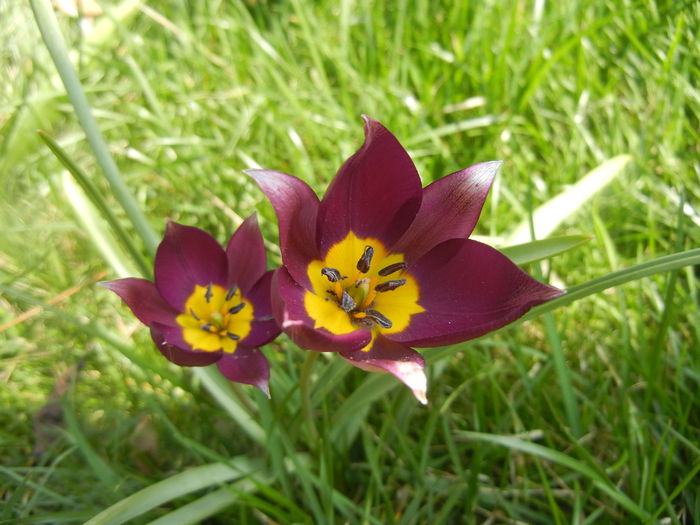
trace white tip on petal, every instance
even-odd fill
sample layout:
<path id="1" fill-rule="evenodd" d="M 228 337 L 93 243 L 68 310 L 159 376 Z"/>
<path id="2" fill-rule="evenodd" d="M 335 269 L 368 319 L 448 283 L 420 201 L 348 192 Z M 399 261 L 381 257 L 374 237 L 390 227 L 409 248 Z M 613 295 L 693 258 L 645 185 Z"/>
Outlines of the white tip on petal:
<path id="1" fill-rule="evenodd" d="M 416 363 L 410 362 L 401 362 L 396 366 L 396 370 L 391 372 L 411 389 L 414 395 L 419 402 L 424 405 L 427 405 L 428 401 L 426 396 L 427 388 L 427 378 L 424 372 L 423 367 Z"/>

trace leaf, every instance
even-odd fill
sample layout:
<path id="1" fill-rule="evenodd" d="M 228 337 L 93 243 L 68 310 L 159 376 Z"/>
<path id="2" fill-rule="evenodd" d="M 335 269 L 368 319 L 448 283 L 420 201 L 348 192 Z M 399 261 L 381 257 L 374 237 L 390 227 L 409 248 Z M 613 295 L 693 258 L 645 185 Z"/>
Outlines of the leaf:
<path id="1" fill-rule="evenodd" d="M 620 155 L 604 162 L 566 190 L 553 198 L 536 209 L 532 215 L 532 223 L 535 239 L 541 239 L 547 237 L 565 220 L 576 213 L 589 199 L 619 175 L 631 159 L 631 155 Z M 529 218 L 525 218 L 507 238 L 506 245 L 520 244 L 532 240 Z"/>
<path id="2" fill-rule="evenodd" d="M 589 241 L 593 237 L 586 235 L 569 235 L 533 241 L 498 249 L 516 264 L 520 265 L 533 262 L 554 256 L 560 254 L 577 247 Z"/>

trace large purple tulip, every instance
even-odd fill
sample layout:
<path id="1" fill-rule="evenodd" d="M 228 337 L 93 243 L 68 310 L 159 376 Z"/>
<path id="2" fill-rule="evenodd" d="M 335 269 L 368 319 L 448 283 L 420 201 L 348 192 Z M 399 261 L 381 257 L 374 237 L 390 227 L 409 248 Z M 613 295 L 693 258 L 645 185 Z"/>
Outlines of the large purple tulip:
<path id="1" fill-rule="evenodd" d="M 423 189 L 413 161 L 394 136 L 378 122 L 365 117 L 365 142 L 358 152 L 344 163 L 320 202 L 309 186 L 296 177 L 269 170 L 248 171 L 271 201 L 278 217 L 283 266 L 275 272 L 272 289 L 274 314 L 284 331 L 303 349 L 337 352 L 350 363 L 365 370 L 389 372 L 409 386 L 420 401 L 426 403 L 426 382 L 423 358 L 410 347 L 429 347 L 456 343 L 481 336 L 517 319 L 531 308 L 564 292 L 534 280 L 497 250 L 468 238 L 475 226 L 500 162 L 484 162 L 444 177 Z"/>
<path id="2" fill-rule="evenodd" d="M 266 254 L 255 214 L 246 220 L 233 235 L 225 251 L 212 236 L 197 228 L 169 222 L 163 240 L 157 249 L 154 268 L 154 283 L 144 279 L 128 278 L 100 283 L 121 297 L 139 320 L 150 328 L 152 338 L 158 349 L 167 359 L 181 366 L 203 366 L 216 363 L 222 374 L 230 380 L 256 386 L 269 396 L 269 364 L 258 347 L 270 342 L 281 332 L 272 315 L 270 294 L 273 271 L 266 271 Z"/>

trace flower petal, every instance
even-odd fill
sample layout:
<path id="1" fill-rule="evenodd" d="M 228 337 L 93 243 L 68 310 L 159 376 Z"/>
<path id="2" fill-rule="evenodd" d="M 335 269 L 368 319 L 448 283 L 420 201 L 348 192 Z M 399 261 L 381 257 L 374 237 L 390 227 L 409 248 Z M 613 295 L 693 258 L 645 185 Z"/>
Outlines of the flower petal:
<path id="1" fill-rule="evenodd" d="M 162 297 L 172 306 L 181 311 L 186 300 L 193 291 L 195 285 L 205 286 L 211 283 L 218 284 L 222 286 L 226 285 L 227 264 L 225 252 L 214 238 L 204 231 L 194 227 L 181 225 L 169 220 L 164 238 L 157 249 L 154 268 L 155 284 Z"/>
<path id="2" fill-rule="evenodd" d="M 299 346 L 304 349 L 325 352 L 350 352 L 362 348 L 368 344 L 371 338 L 371 330 L 361 329 L 340 335 L 334 335 L 324 328 L 314 328 L 314 322 L 306 312 L 304 304 L 305 289 L 294 281 L 285 267 L 281 267 L 275 273 L 272 284 L 272 303 L 275 316 L 283 331 Z"/>
<path id="3" fill-rule="evenodd" d="M 427 388 L 427 380 L 424 372 L 425 362 L 422 356 L 415 351 L 403 345 L 390 340 L 378 334 L 375 338 L 369 351 L 358 351 L 347 353 L 341 353 L 341 357 L 351 364 L 366 371 L 391 373 L 411 389 L 415 397 L 423 404 L 427 404 L 426 392 Z"/>
<path id="4" fill-rule="evenodd" d="M 260 350 L 239 345 L 234 353 L 225 355 L 217 361 L 217 365 L 222 374 L 229 380 L 241 383 L 253 385 L 260 389 L 268 398 L 270 397 L 269 386 L 269 379 L 270 375 L 269 364 L 267 360 Z"/>
<path id="5" fill-rule="evenodd" d="M 253 304 L 254 316 L 250 334 L 240 343 L 248 346 L 257 347 L 262 346 L 270 342 L 280 334 L 281 330 L 273 316 L 271 298 L 271 287 L 274 271 L 270 270 L 264 274 L 260 280 L 254 285 L 246 297 Z"/>
<path id="6" fill-rule="evenodd" d="M 422 191 L 420 178 L 413 163 L 408 154 L 395 137 L 380 123 L 364 116 L 365 122 L 365 141 L 362 147 L 344 163 L 330 185 L 320 205 L 317 222 L 319 246 L 323 253 L 352 231 L 359 237 L 374 237 L 380 239 L 389 248 L 401 237 L 414 219 L 421 205 Z"/>
<path id="7" fill-rule="evenodd" d="M 156 323 L 151 326 L 151 336 L 157 348 L 163 355 L 168 360 L 180 366 L 204 366 L 212 364 L 218 361 L 222 356 L 221 352 L 203 352 L 186 350 L 167 342 L 163 334 L 163 326 Z"/>
<path id="8" fill-rule="evenodd" d="M 175 324 L 175 319 L 179 312 L 166 303 L 153 283 L 144 279 L 134 278 L 117 279 L 98 283 L 117 294 L 127 305 L 138 319 L 147 326 L 154 322 L 165 324 Z"/>
<path id="9" fill-rule="evenodd" d="M 227 246 L 226 251 L 228 263 L 228 275 L 226 284 L 227 288 L 235 283 L 245 295 L 266 271 L 266 255 L 262 235 L 259 228 L 256 215 L 254 213 L 244 221 L 232 236 Z"/>
<path id="10" fill-rule="evenodd" d="M 519 268 L 504 255 L 487 245 L 467 239 L 453 239 L 441 243 L 409 267 L 409 271 L 418 281 L 421 292 L 419 303 L 426 311 L 414 315 L 408 328 L 389 337 L 409 346 L 428 347 L 452 344 L 478 337 L 512 322 L 533 307 L 561 295 L 563 291 L 538 282 Z"/>
<path id="11" fill-rule="evenodd" d="M 310 287 L 306 271 L 309 261 L 320 258 L 316 241 L 316 225 L 319 202 L 318 198 L 312 189 L 304 182 L 296 177 L 279 172 L 268 170 L 246 170 L 246 173 L 252 177 L 269 199 L 277 215 L 279 226 L 279 237 L 283 262 L 296 281 L 306 287 Z"/>
<path id="12" fill-rule="evenodd" d="M 503 161 L 491 161 L 474 165 L 465 169 L 442 178 L 424 188 L 421 207 L 414 221 L 408 230 L 392 249 L 397 253 L 404 253 L 409 261 L 415 260 L 443 241 L 454 238 L 467 238 L 472 232 L 477 222 L 493 180 Z"/>

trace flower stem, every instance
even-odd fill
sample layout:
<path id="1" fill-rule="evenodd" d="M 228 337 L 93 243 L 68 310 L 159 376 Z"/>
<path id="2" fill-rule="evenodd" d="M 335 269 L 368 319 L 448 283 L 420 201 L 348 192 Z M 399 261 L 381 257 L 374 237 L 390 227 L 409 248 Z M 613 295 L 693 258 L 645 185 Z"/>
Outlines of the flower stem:
<path id="1" fill-rule="evenodd" d="M 318 433 L 316 427 L 313 416 L 313 409 L 311 401 L 311 391 L 310 378 L 313 365 L 318 356 L 318 352 L 312 351 L 308 351 L 300 374 L 300 389 L 303 415 L 309 433 L 309 437 L 312 442 L 316 441 L 318 437 Z"/>

